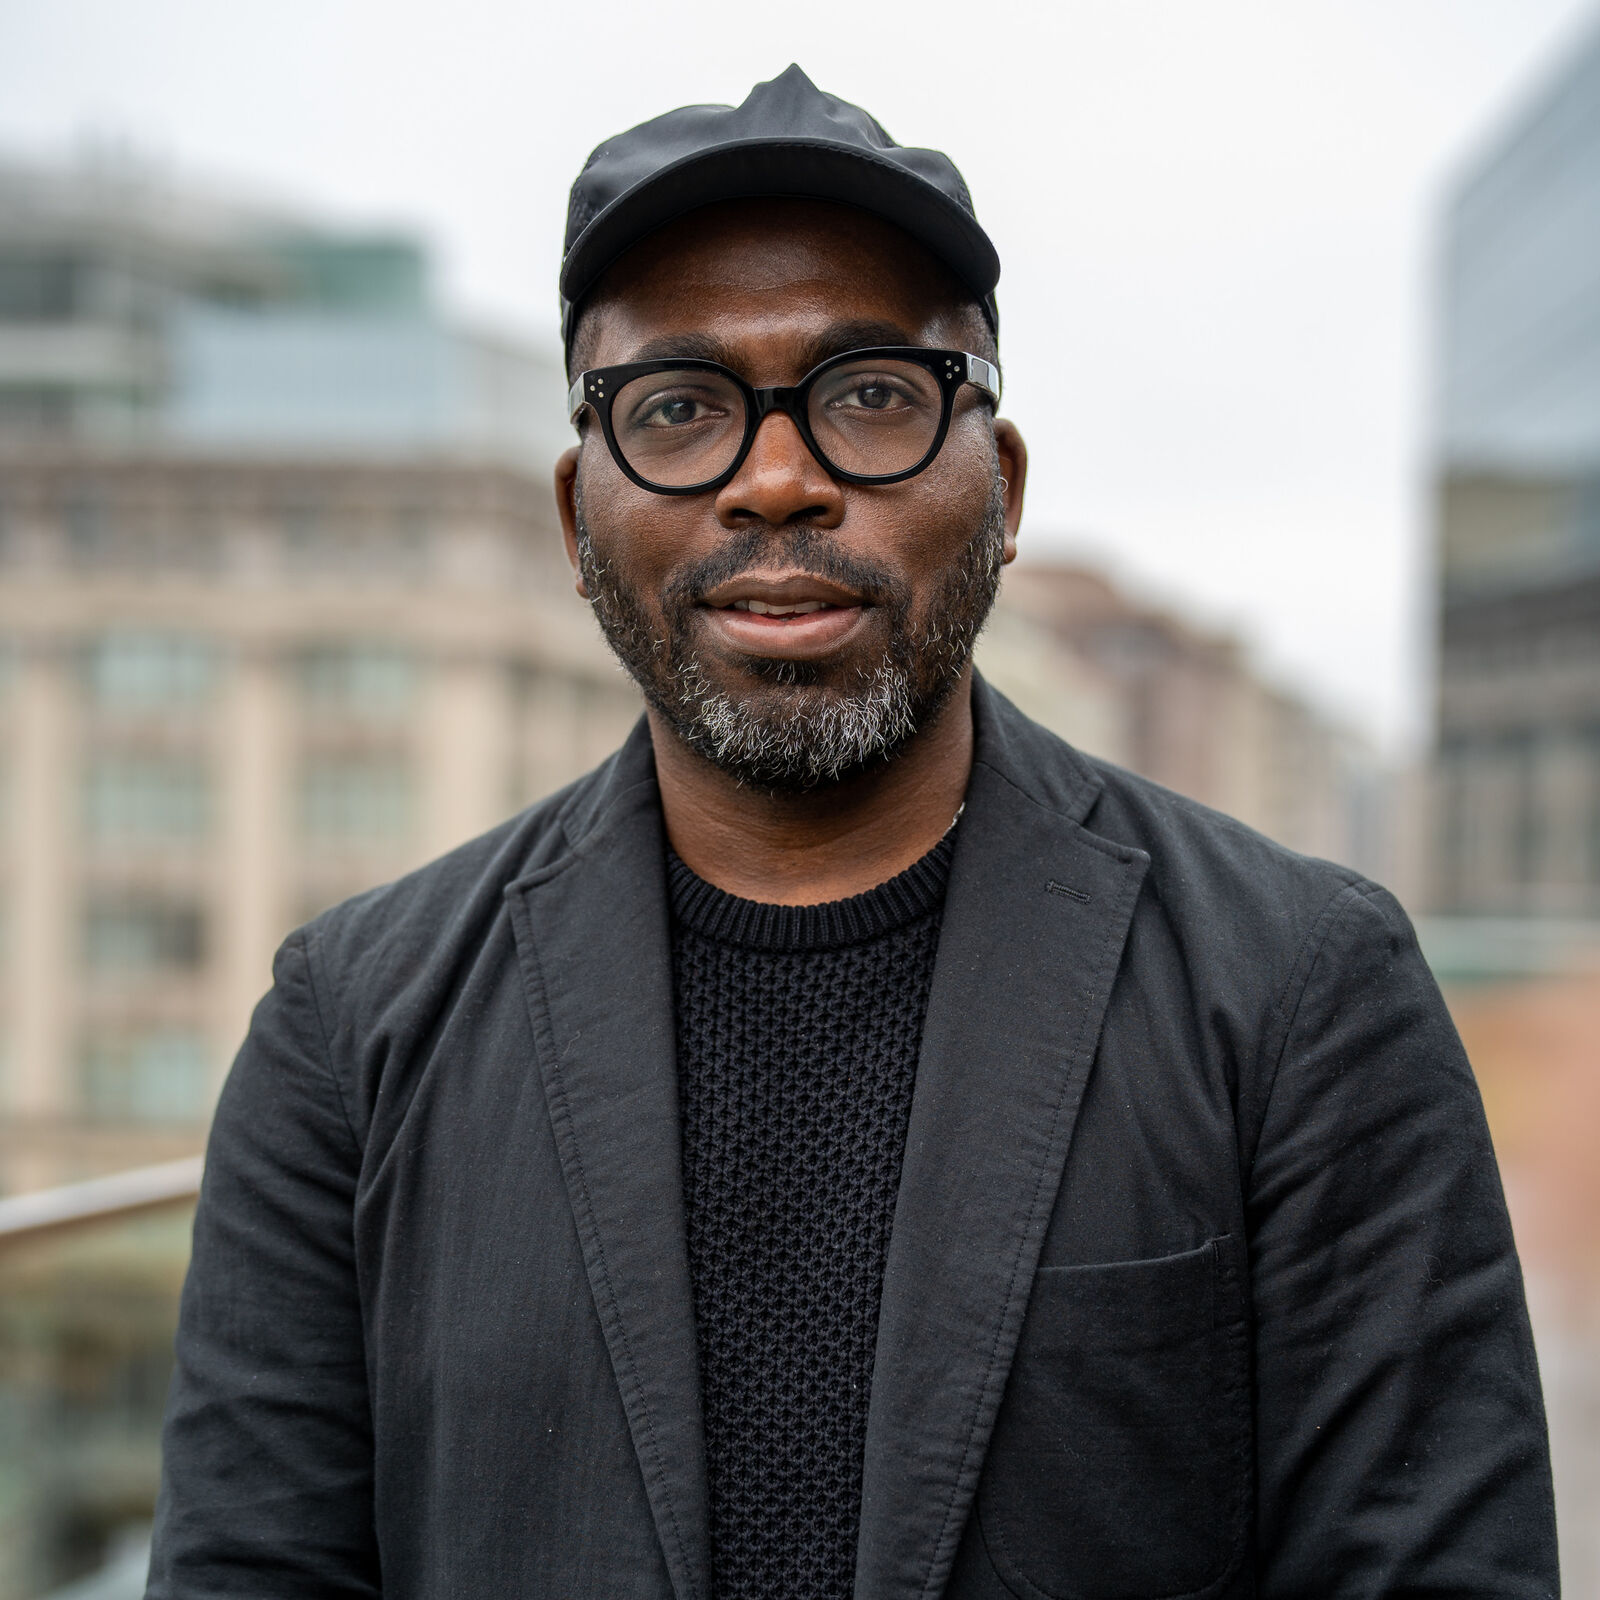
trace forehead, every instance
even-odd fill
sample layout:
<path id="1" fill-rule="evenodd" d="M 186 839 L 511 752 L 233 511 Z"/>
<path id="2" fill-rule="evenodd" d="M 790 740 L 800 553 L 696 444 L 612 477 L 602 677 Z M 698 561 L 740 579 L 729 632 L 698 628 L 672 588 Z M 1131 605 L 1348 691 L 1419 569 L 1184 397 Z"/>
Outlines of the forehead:
<path id="1" fill-rule="evenodd" d="M 909 235 L 870 213 L 832 203 L 793 199 L 759 199 L 721 203 L 691 213 L 644 239 L 611 267 L 597 288 L 586 317 L 593 317 L 593 346 L 587 364 L 602 365 L 625 361 L 641 346 L 678 333 L 710 335 L 731 348 L 752 350 L 818 337 L 840 323 L 880 323 L 901 329 L 909 342 L 935 342 L 952 334 L 967 301 L 947 270 Z"/>

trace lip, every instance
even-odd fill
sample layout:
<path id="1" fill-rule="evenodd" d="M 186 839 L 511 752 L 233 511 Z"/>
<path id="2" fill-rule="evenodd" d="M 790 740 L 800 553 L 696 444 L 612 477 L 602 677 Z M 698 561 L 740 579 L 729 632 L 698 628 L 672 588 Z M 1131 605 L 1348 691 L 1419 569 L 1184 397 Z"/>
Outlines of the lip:
<path id="1" fill-rule="evenodd" d="M 756 600 L 773 605 L 791 605 L 816 601 L 832 607 L 858 607 L 867 603 L 859 593 L 817 575 L 803 572 L 774 574 L 746 573 L 713 588 L 702 597 L 701 604 L 711 608 L 727 608 L 740 601 Z"/>
<path id="2" fill-rule="evenodd" d="M 810 573 L 744 574 L 708 591 L 697 608 L 718 637 L 739 653 L 778 659 L 811 659 L 833 651 L 861 624 L 872 604 L 862 596 L 838 584 Z M 745 609 L 752 601 L 763 607 L 814 606 L 803 612 L 776 615 Z"/>

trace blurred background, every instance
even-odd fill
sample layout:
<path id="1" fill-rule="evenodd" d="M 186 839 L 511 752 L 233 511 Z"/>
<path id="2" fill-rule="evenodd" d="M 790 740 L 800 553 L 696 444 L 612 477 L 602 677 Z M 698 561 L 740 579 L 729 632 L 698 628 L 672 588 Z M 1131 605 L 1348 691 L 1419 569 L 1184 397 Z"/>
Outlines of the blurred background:
<path id="1" fill-rule="evenodd" d="M 283 935 L 325 906 L 440 853 L 596 763 L 628 728 L 638 706 L 571 590 L 550 500 L 549 464 L 567 441 L 554 288 L 568 184 L 592 146 L 615 129 L 687 101 L 735 101 L 793 59 L 911 143 L 946 148 L 963 168 L 1001 253 L 1006 403 L 1034 452 L 1024 544 L 979 662 L 1027 710 L 1086 748 L 1388 882 L 1408 905 L 1467 1042 L 1486 1100 L 1528 1275 L 1555 1450 L 1566 1593 L 1600 1597 L 1600 556 L 1600 12 L 1591 0 L 1068 0 L 972 10 L 942 1 L 775 11 L 716 1 L 566 10 L 474 0 L 443 7 L 373 0 L 0 0 L 0 1600 L 139 1595 L 157 1471 L 157 1433 L 207 1114 Z"/>

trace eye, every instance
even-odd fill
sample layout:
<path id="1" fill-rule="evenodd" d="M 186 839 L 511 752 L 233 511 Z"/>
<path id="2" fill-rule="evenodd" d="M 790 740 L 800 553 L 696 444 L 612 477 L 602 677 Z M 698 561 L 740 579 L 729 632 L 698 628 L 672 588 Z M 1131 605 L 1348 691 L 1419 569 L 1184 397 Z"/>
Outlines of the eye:
<path id="1" fill-rule="evenodd" d="M 702 414 L 701 404 L 694 396 L 678 393 L 653 396 L 636 408 L 631 419 L 633 425 L 641 427 L 668 427 L 679 426 L 693 422 Z"/>
<path id="2" fill-rule="evenodd" d="M 668 390 L 659 390 L 642 398 L 628 409 L 627 425 L 631 428 L 670 430 L 721 417 L 726 414 L 726 409 L 717 396 L 690 389 L 675 388 Z"/>
<path id="3" fill-rule="evenodd" d="M 902 386 L 885 376 L 863 374 L 851 376 L 844 387 L 829 402 L 835 406 L 881 412 L 899 408 L 907 404 L 907 397 Z"/>
<path id="4" fill-rule="evenodd" d="M 697 402 L 681 395 L 661 399 L 642 420 L 645 425 L 668 426 L 692 422 L 698 414 Z"/>

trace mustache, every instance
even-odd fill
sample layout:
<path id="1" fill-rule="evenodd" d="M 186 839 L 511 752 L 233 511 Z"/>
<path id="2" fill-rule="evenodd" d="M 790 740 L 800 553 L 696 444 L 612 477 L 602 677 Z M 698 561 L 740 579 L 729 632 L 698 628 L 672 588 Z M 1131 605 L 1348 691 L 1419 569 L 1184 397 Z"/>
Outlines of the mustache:
<path id="1" fill-rule="evenodd" d="M 909 598 L 904 585 L 880 567 L 845 556 L 825 533 L 805 525 L 777 529 L 754 527 L 734 532 L 715 552 L 672 576 L 662 597 L 672 610 L 686 610 L 700 603 L 709 592 L 757 566 L 779 564 L 851 590 L 872 605 L 899 608 L 909 607 Z"/>

